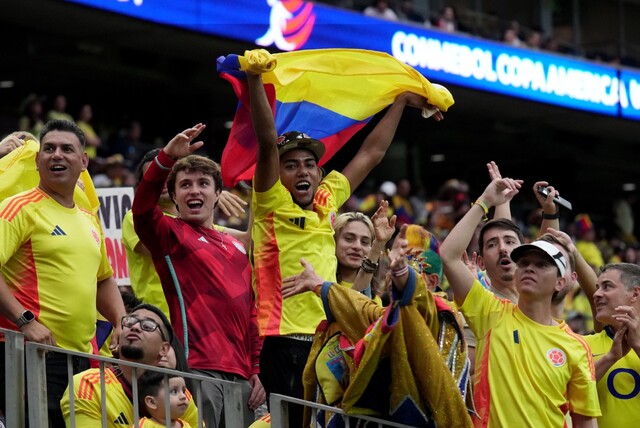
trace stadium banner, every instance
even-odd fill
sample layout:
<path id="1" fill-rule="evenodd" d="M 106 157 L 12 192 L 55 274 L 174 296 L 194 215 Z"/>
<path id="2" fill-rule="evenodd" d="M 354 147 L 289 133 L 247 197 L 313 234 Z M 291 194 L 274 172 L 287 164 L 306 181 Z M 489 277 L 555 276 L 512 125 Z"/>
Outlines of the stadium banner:
<path id="1" fill-rule="evenodd" d="M 129 271 L 127 263 L 126 251 L 122 239 L 122 220 L 127 211 L 131 210 L 134 195 L 134 191 L 132 187 L 119 187 L 117 188 L 97 188 L 96 191 L 100 204 L 99 212 L 98 213 L 105 238 L 105 243 L 108 257 L 118 285 L 130 285 Z"/>
<path id="2" fill-rule="evenodd" d="M 173 26 L 205 34 L 247 42 L 276 51 L 330 48 L 357 48 L 386 52 L 416 69 L 432 82 L 453 84 L 465 87 L 598 114 L 640 120 L 640 71 L 610 66 L 574 57 L 515 47 L 462 34 L 452 34 L 400 22 L 385 21 L 365 16 L 358 12 L 300 0 L 235 0 L 231 3 L 221 0 L 64 0 L 165 25 Z"/>

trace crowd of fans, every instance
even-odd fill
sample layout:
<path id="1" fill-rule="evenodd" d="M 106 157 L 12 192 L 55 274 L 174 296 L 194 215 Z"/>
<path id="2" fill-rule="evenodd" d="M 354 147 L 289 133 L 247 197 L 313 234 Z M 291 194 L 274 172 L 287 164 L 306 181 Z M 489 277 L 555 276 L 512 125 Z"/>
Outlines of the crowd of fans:
<path id="1" fill-rule="evenodd" d="M 627 57 L 623 59 L 601 51 L 588 52 L 566 40 L 560 40 L 552 34 L 544 34 L 541 28 L 537 25 L 524 26 L 516 20 L 492 15 L 484 15 L 478 20 L 479 15 L 466 10 L 458 10 L 450 5 L 446 5 L 439 11 L 431 16 L 423 14 L 417 10 L 414 0 L 372 0 L 365 6 L 363 1 L 351 0 L 323 0 L 321 2 L 348 9 L 360 10 L 364 15 L 394 21 L 400 21 L 446 32 L 468 34 L 492 40 L 501 41 L 511 46 L 559 53 L 577 56 L 584 56 L 599 61 L 616 65 L 623 63 L 630 66 L 637 66 L 637 61 L 633 58 Z"/>
<path id="2" fill-rule="evenodd" d="M 490 183 L 476 199 L 465 182 L 453 178 L 442 185 L 434 197 L 425 196 L 406 179 L 360 188 L 373 168 L 382 160 L 405 109 L 431 107 L 425 99 L 413 93 L 400 93 L 344 169 L 326 174 L 316 165 L 326 150 L 322 142 L 295 130 L 278 136 L 260 74 L 272 66 L 266 61 L 247 68 L 252 124 L 259 143 L 253 187 L 222 190 L 220 165 L 196 153 L 204 144 L 197 140 L 206 125 L 197 124 L 180 132 L 160 149 L 141 142 L 141 124 L 132 122 L 116 136 L 102 136 L 91 127 L 91 106 L 83 105 L 76 120 L 66 112 L 66 98 L 59 94 L 46 115 L 41 97 L 29 96 L 17 131 L 0 142 L 1 159 L 14 158 L 22 146 L 31 147 L 39 184 L 0 201 L 0 269 L 0 326 L 24 332 L 26 339 L 86 353 L 103 345 L 90 337 L 99 311 L 114 328 L 108 351 L 124 360 L 160 366 L 173 357 L 183 362 L 167 365 L 243 385 L 243 409 L 251 418 L 271 392 L 305 399 L 416 426 L 472 426 L 472 419 L 487 426 L 523 425 L 558 426 L 570 416 L 575 427 L 620 425 L 621 417 L 637 418 L 638 412 L 627 401 L 638 388 L 618 383 L 610 390 L 618 369 L 637 372 L 640 347 L 640 270 L 634 220 L 635 192 L 629 192 L 614 202 L 608 234 L 601 234 L 587 212 L 572 216 L 553 201 L 559 192 L 547 181 L 526 184 L 504 176 L 494 162 L 487 164 L 488 174 L 476 180 Z M 129 256 L 132 292 L 152 303 L 126 308 L 117 291 L 91 201 L 77 185 L 88 167 L 96 186 L 137 186 L 133 207 L 122 233 Z M 74 388 L 67 388 L 66 362 L 52 358 L 47 361 L 50 426 L 70 426 L 69 396 L 73 394 L 77 425 L 100 420 L 99 378 L 86 362 L 76 361 Z M 166 383 L 148 373 L 142 377 L 140 403 L 151 422 L 186 428 L 196 420 L 193 401 L 182 378 L 171 377 Z M 109 371 L 110 394 L 122 411 L 109 416 L 114 424 L 130 423 L 130 369 Z M 224 426 L 223 387 L 206 384 L 200 389 L 206 426 Z M 308 426 L 311 416 L 295 405 L 288 412 L 290 427 Z M 518 205 L 518 194 L 532 191 L 536 206 Z M 326 412 L 315 417 L 328 427 L 337 416 Z M 168 410 L 161 403 L 164 392 L 176 397 Z M 449 13 L 443 13 L 441 28 L 455 27 Z"/>

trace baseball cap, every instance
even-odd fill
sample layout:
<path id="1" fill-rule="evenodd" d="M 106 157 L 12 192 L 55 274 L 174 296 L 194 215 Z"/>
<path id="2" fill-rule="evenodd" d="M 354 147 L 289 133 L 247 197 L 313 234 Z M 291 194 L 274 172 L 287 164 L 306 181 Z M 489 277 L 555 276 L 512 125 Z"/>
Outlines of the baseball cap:
<path id="1" fill-rule="evenodd" d="M 561 251 L 554 245 L 548 242 L 539 240 L 528 244 L 522 245 L 514 249 L 511 253 L 511 259 L 516 262 L 527 252 L 532 250 L 541 251 L 548 256 L 549 259 L 556 265 L 560 272 L 560 276 L 564 276 L 566 270 L 567 262 Z"/>
<path id="2" fill-rule="evenodd" d="M 325 145 L 320 141 L 312 138 L 306 134 L 298 131 L 291 131 L 285 133 L 278 137 L 277 144 L 279 156 L 280 156 L 289 151 L 296 149 L 303 149 L 312 152 L 316 158 L 316 162 L 320 161 L 325 151 Z"/>

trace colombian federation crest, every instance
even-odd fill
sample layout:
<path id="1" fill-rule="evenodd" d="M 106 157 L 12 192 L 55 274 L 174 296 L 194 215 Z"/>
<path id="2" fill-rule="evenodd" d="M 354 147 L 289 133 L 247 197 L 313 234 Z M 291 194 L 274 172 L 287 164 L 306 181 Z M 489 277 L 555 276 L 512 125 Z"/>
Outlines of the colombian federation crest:
<path id="1" fill-rule="evenodd" d="M 561 367 L 565 365 L 567 360 L 565 352 L 560 349 L 556 348 L 552 348 L 547 351 L 546 356 L 552 365 L 556 367 Z"/>

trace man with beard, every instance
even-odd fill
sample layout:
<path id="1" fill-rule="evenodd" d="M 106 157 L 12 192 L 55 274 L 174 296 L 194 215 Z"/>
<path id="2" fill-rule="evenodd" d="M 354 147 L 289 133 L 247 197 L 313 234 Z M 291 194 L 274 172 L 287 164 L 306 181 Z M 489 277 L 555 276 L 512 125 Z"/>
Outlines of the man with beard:
<path id="1" fill-rule="evenodd" d="M 132 381 L 133 375 L 131 366 L 124 365 L 104 369 L 106 409 L 102 409 L 100 375 L 100 369 L 89 369 L 74 376 L 73 385 L 75 420 L 75 426 L 86 428 L 102 428 L 102 412 L 106 411 L 107 428 L 130 427 L 133 423 L 133 404 Z M 123 317 L 121 322 L 122 330 L 120 337 L 120 360 L 156 366 L 162 366 L 170 351 L 174 333 L 168 320 L 161 310 L 151 304 L 140 304 L 131 313 Z M 193 426 L 197 426 L 197 410 L 190 394 L 188 394 L 189 404 L 183 419 Z M 71 426 L 69 394 L 70 389 L 68 387 L 60 403 L 67 428 Z M 145 370 L 136 369 L 136 377 L 140 377 Z"/>
<path id="2" fill-rule="evenodd" d="M 324 177 L 318 163 L 326 150 L 323 143 L 301 132 L 291 131 L 278 137 L 273 115 L 259 74 L 247 73 L 250 97 L 252 122 L 258 141 L 258 154 L 253 184 L 254 188 L 252 207 L 254 222 L 252 233 L 253 244 L 254 282 L 258 303 L 258 323 L 261 336 L 266 336 L 261 353 L 261 378 L 267 392 L 303 398 L 302 374 L 310 351 L 316 326 L 325 318 L 321 300 L 312 293 L 305 293 L 283 300 L 281 292 L 282 279 L 299 273 L 301 269 L 300 260 L 304 258 L 315 267 L 319 276 L 335 283 L 337 264 L 332 224 L 338 210 L 369 173 L 382 159 L 393 138 L 405 107 L 423 108 L 428 106 L 427 100 L 416 94 L 407 92 L 398 95 L 378 124 L 366 138 L 359 150 L 342 172 L 332 171 Z M 290 406 L 290 426 L 299 426 L 302 412 L 298 406 Z M 438 111 L 435 116 L 437 121 L 443 118 Z"/>

